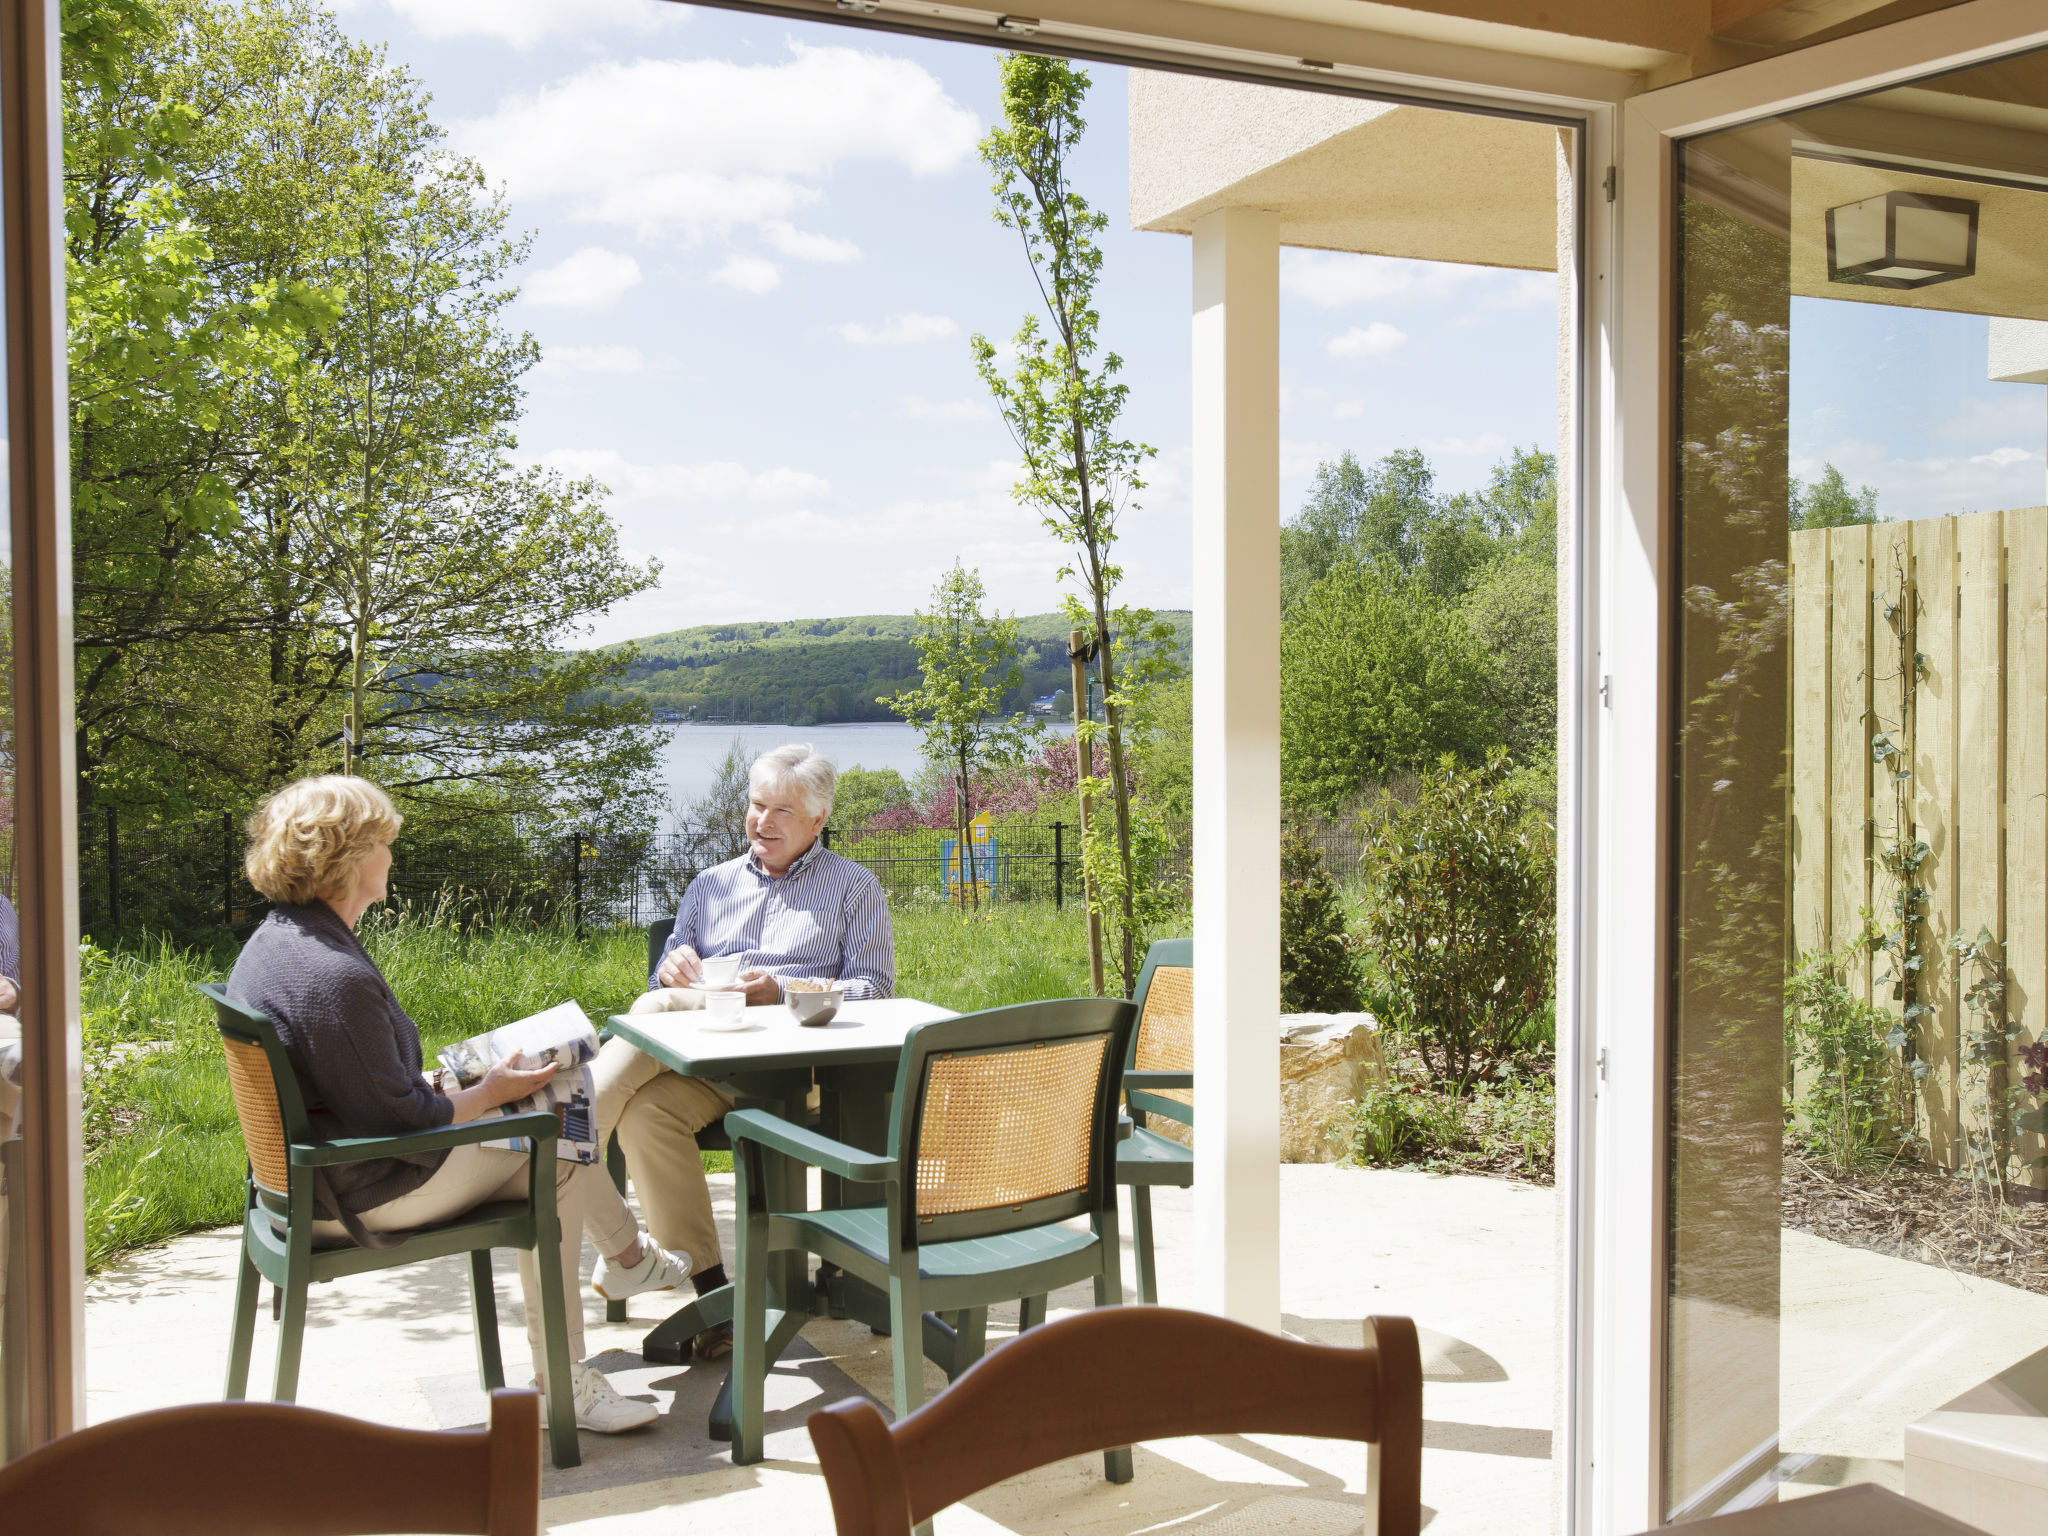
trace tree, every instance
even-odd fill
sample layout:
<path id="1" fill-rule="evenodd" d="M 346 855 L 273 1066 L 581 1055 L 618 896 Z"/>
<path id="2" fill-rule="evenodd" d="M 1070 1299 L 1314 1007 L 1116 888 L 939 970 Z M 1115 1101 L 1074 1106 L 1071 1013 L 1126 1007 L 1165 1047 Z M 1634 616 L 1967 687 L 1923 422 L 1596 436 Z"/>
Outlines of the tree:
<path id="1" fill-rule="evenodd" d="M 733 737 L 705 792 L 687 805 L 684 818 L 706 845 L 711 857 L 719 862 L 747 852 L 748 840 L 745 823 L 751 796 L 751 762 L 741 738 Z"/>
<path id="2" fill-rule="evenodd" d="M 915 641 L 922 663 L 922 684 L 884 699 L 901 718 L 919 725 L 927 758 L 943 764 L 953 787 L 958 855 L 964 891 L 978 908 L 980 875 L 974 864 L 970 828 L 974 779 L 984 768 L 1022 758 L 1036 733 L 1036 724 L 1024 714 L 1001 718 L 994 713 L 1018 676 L 1016 620 L 982 612 L 985 592 L 977 571 L 966 570 L 957 562 L 934 586 L 931 609 L 917 612 L 918 632 Z"/>
<path id="3" fill-rule="evenodd" d="M 1284 829 L 1281 844 L 1282 1012 L 1348 1012 L 1363 1007 L 1357 963 L 1346 932 L 1342 898 L 1330 876 L 1321 851 L 1305 826 L 1293 821 Z"/>
<path id="4" fill-rule="evenodd" d="M 1877 507 L 1878 493 L 1874 487 L 1865 485 L 1851 492 L 1840 470 L 1828 462 L 1815 482 L 1803 483 L 1795 476 L 1789 477 L 1789 523 L 1794 531 L 1809 529 L 1874 524 L 1880 520 Z"/>
<path id="5" fill-rule="evenodd" d="M 1397 770 L 1421 767 L 1444 755 L 1476 761 L 1489 737 L 1486 672 L 1477 646 L 1456 608 L 1439 602 L 1414 582 L 1371 566 L 1339 566 L 1318 582 L 1282 620 L 1281 761 L 1284 790 L 1293 803 L 1330 814 L 1366 785 Z"/>
<path id="6" fill-rule="evenodd" d="M 877 815 L 911 803 L 911 789 L 901 772 L 892 768 L 870 770 L 856 764 L 838 774 L 833 817 L 833 825 L 846 835 L 855 835 Z"/>
<path id="7" fill-rule="evenodd" d="M 1500 535 L 1487 501 L 1469 496 L 1437 498 L 1432 468 L 1420 450 L 1394 450 L 1367 470 L 1350 450 L 1319 466 L 1311 492 L 1297 516 L 1282 528 L 1282 609 L 1291 608 L 1316 582 L 1341 563 L 1361 564 L 1414 578 L 1438 597 L 1456 597 L 1468 588 L 1476 572 L 1497 552 Z"/>
<path id="8" fill-rule="evenodd" d="M 1155 449 L 1119 435 L 1118 420 L 1128 399 L 1118 354 L 1101 351 L 1095 293 L 1103 261 L 1098 239 L 1108 222 L 1071 184 L 1070 165 L 1086 127 L 1081 111 L 1090 77 L 1062 59 L 1006 53 L 999 62 L 1002 118 L 979 147 L 993 175 L 996 222 L 1019 235 L 1051 331 L 1029 314 L 1013 339 L 1014 365 L 1006 376 L 993 344 L 978 333 L 970 339 L 976 366 L 1019 450 L 1024 470 L 1015 488 L 1019 499 L 1040 509 L 1047 529 L 1073 552 L 1059 579 L 1079 578 L 1081 593 L 1067 602 L 1102 682 L 1105 722 L 1077 720 L 1077 753 L 1099 735 L 1107 741 L 1114 836 L 1106 849 L 1092 836 L 1083 851 L 1093 906 L 1114 902 L 1124 996 L 1136 986 L 1140 895 L 1133 855 L 1132 810 L 1123 718 L 1131 690 L 1144 682 L 1143 667 L 1127 678 L 1119 672 L 1119 648 L 1172 637 L 1149 613 L 1111 607 L 1123 571 L 1111 560 L 1120 518 L 1144 486 L 1140 471 Z M 1092 775 L 1082 786 L 1084 802 L 1105 787 Z"/>

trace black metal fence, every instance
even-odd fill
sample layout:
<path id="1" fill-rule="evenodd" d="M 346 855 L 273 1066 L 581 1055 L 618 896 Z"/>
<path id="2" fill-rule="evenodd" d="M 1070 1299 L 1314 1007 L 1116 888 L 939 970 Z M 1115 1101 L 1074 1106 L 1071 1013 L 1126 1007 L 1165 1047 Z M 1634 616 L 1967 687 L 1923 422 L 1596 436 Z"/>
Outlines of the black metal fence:
<path id="1" fill-rule="evenodd" d="M 592 831 L 537 839 L 502 833 L 405 833 L 395 846 L 390 882 L 394 900 L 467 923 L 518 920 L 572 924 L 578 929 L 640 925 L 674 910 L 694 875 L 745 850 L 729 830 L 687 826 L 657 834 Z M 146 930 L 191 940 L 228 929 L 242 934 L 258 920 L 267 903 L 249 884 L 241 866 L 245 843 L 238 819 L 228 813 L 175 823 L 126 824 L 113 812 L 86 817 L 79 828 L 82 926 L 99 939 Z M 875 872 L 892 904 L 1033 901 L 1062 905 L 1081 897 L 1080 834 L 1073 822 L 1002 823 L 962 861 L 948 830 L 826 828 L 825 845 Z M 1157 880 L 1185 890 L 1191 877 L 1191 829 L 1168 825 L 1152 871 Z"/>

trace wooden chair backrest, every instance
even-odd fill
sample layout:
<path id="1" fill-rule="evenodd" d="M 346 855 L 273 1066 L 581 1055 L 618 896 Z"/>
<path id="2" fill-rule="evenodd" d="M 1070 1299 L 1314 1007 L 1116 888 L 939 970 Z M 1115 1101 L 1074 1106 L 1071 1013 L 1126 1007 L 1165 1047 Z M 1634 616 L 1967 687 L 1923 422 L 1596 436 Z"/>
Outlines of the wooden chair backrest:
<path id="1" fill-rule="evenodd" d="M 253 1175 L 258 1185 L 282 1197 L 289 1193 L 289 1144 L 309 1135 L 303 1102 L 289 1060 L 269 1018 L 231 999 L 220 984 L 202 984 L 198 989 L 213 1002 L 231 1087 Z"/>
<path id="2" fill-rule="evenodd" d="M 1023 1004 L 923 1025 L 909 1033 L 900 1063 L 891 1141 L 903 1166 L 913 1170 L 904 1202 L 903 1246 L 991 1235 L 1098 1212 L 1114 1195 L 1116 1117 L 1124 1055 L 1136 1010 L 1123 1000 L 1086 998 Z"/>
<path id="3" fill-rule="evenodd" d="M 0 1502 L 9 1530 L 63 1532 L 68 1536 L 219 1536 L 354 1536 L 427 1531 L 491 1536 L 535 1536 L 539 1529 L 540 1465 L 539 1397 L 532 1391 L 494 1390 L 488 1431 L 402 1430 L 294 1405 L 237 1401 L 190 1405 L 120 1418 L 62 1437 L 0 1469 Z"/>
<path id="4" fill-rule="evenodd" d="M 1376 1536 L 1415 1536 L 1420 1527 L 1422 1381 L 1416 1327 L 1407 1317 L 1371 1318 L 1366 1347 L 1346 1350 L 1285 1339 L 1211 1315 L 1150 1306 L 1100 1308 L 1031 1329 L 982 1359 L 929 1404 L 891 1426 L 870 1400 L 845 1400 L 810 1416 L 808 1425 L 830 1492 L 838 1536 L 901 1536 L 958 1500 L 1024 1471 L 1096 1450 L 1186 1435 L 1269 1433 L 1351 1439 L 1371 1444 L 1367 1497 L 1376 1507 Z"/>

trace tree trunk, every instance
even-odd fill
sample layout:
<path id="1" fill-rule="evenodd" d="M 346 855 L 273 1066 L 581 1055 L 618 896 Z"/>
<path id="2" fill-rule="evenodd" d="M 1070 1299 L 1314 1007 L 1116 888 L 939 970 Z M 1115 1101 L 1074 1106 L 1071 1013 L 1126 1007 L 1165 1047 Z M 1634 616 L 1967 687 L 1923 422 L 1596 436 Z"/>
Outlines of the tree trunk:
<path id="1" fill-rule="evenodd" d="M 1094 996 L 1104 996 L 1105 986 L 1101 918 L 1095 882 L 1086 857 L 1090 829 L 1093 823 L 1092 796 L 1083 792 L 1078 797 L 1091 985 Z M 1085 661 L 1087 646 L 1083 630 L 1070 631 L 1069 651 L 1074 702 L 1075 744 L 1078 778 L 1083 782 L 1093 777 L 1092 753 L 1089 741 L 1082 728 L 1087 717 L 1086 700 L 1087 677 Z"/>

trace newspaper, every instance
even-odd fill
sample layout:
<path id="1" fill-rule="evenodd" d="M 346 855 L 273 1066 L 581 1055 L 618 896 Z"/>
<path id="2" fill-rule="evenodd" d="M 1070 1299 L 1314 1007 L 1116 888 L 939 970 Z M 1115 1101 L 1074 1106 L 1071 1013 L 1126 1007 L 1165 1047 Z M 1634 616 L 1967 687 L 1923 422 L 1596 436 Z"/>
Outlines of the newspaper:
<path id="1" fill-rule="evenodd" d="M 543 1110 L 554 1113 L 560 1126 L 556 1147 L 558 1159 L 584 1163 L 598 1162 L 593 1075 L 589 1064 L 598 1052 L 598 1039 L 590 1020 L 573 1000 L 442 1049 L 438 1058 L 463 1089 L 479 1083 L 493 1064 L 521 1054 L 523 1068 L 534 1069 L 552 1061 L 558 1064 L 557 1074 L 531 1096 L 488 1112 L 507 1116 Z M 483 1144 L 523 1152 L 529 1151 L 529 1138 L 512 1136 Z"/>

